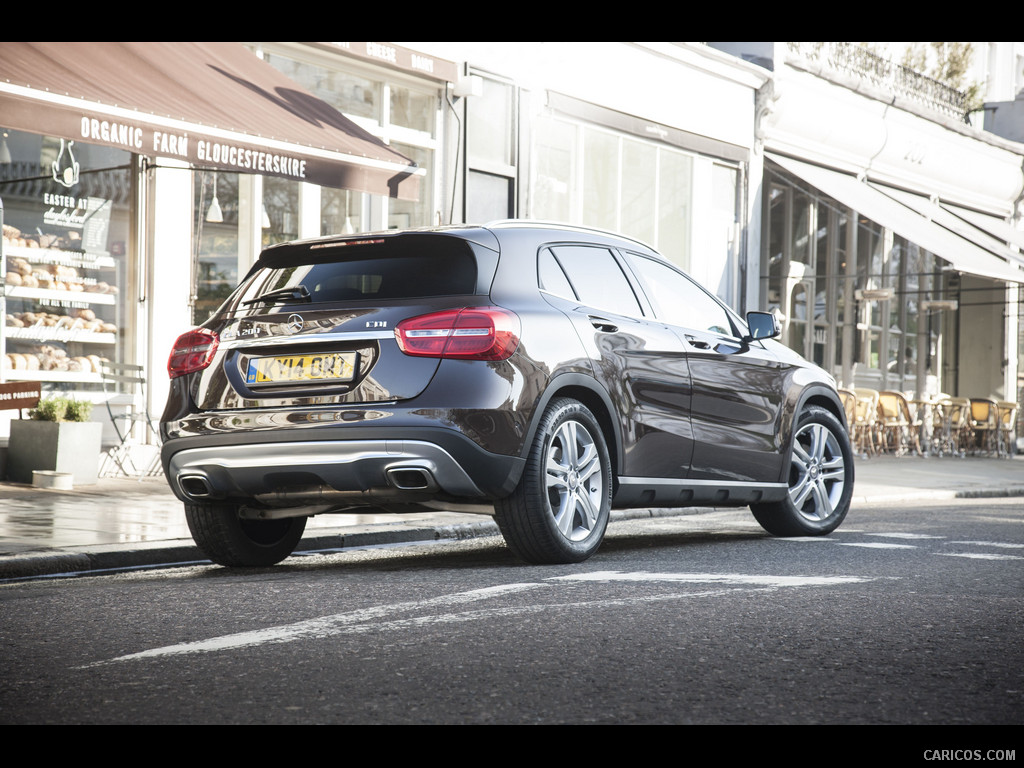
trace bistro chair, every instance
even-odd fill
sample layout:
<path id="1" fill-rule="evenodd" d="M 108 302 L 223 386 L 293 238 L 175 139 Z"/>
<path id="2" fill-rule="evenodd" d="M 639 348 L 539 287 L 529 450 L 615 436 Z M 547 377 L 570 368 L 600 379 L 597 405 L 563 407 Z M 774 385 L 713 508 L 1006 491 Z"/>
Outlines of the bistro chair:
<path id="1" fill-rule="evenodd" d="M 971 445 L 974 450 L 990 453 L 997 452 L 998 444 L 999 421 L 997 404 L 994 400 L 986 398 L 970 398 L 969 422 L 972 433 Z"/>
<path id="2" fill-rule="evenodd" d="M 898 456 L 908 452 L 912 443 L 920 453 L 919 444 L 916 440 L 916 435 L 912 434 L 915 424 L 910 412 L 909 405 L 904 395 L 896 391 L 880 391 L 878 399 L 878 407 L 880 426 L 884 450 Z"/>
<path id="3" fill-rule="evenodd" d="M 856 401 L 854 420 L 853 442 L 856 452 L 864 457 L 877 453 L 879 441 L 878 394 L 876 390 L 858 388 L 854 390 Z"/>

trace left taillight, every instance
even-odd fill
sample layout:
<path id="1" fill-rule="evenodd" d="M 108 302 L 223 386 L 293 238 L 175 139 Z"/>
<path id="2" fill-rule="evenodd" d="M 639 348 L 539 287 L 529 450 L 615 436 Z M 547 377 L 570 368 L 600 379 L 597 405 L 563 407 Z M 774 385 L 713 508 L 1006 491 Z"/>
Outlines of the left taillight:
<path id="1" fill-rule="evenodd" d="M 168 362 L 168 372 L 171 379 L 205 369 L 210 365 L 219 344 L 219 338 L 216 333 L 207 329 L 198 328 L 181 335 L 176 341 L 172 349 Z"/>
<path id="2" fill-rule="evenodd" d="M 496 361 L 505 360 L 513 355 L 519 344 L 520 322 L 518 316 L 511 312 L 497 307 L 473 307 L 441 311 L 406 319 L 398 323 L 395 330 L 396 339 L 401 350 L 407 355 L 459 359 Z"/>

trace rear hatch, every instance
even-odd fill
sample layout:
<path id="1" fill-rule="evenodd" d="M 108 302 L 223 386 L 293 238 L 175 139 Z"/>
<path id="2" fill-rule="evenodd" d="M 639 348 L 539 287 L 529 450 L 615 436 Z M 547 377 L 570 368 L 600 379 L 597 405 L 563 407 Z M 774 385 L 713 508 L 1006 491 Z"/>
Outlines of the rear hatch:
<path id="1" fill-rule="evenodd" d="M 482 229 L 474 240 L 433 232 L 339 238 L 285 244 L 267 249 L 222 309 L 203 326 L 218 334 L 217 354 L 201 376 L 194 398 L 202 411 L 401 401 L 417 396 L 428 385 L 440 362 L 439 358 L 404 355 L 396 341 L 395 328 L 402 320 L 443 310 L 472 306 L 485 301 L 498 259 L 492 235 Z"/>

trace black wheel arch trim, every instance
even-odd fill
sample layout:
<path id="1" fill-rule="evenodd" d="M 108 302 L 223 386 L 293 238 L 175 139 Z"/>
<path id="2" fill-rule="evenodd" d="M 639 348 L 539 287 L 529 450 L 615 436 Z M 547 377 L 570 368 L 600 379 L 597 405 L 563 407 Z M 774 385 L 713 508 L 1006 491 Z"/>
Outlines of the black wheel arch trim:
<path id="1" fill-rule="evenodd" d="M 591 410 L 605 434 L 607 446 L 612 455 L 613 474 L 617 477 L 621 472 L 621 449 L 622 443 L 621 426 L 613 416 L 616 411 L 610 395 L 593 377 L 583 373 L 567 372 L 553 376 L 538 399 L 523 440 L 523 459 L 527 456 L 531 447 L 541 420 L 551 401 L 559 397 L 567 397 L 578 400 Z M 593 408 L 594 403 L 600 403 L 601 409 Z"/>
<path id="2" fill-rule="evenodd" d="M 791 413 L 786 413 L 784 422 L 787 426 L 787 431 L 782 437 L 786 460 L 783 464 L 780 481 L 785 482 L 789 472 L 789 458 L 798 420 L 806 408 L 811 405 L 816 405 L 824 408 L 836 418 L 844 429 L 848 430 L 843 404 L 836 390 L 824 383 L 818 383 L 809 385 L 802 390 L 794 405 Z"/>

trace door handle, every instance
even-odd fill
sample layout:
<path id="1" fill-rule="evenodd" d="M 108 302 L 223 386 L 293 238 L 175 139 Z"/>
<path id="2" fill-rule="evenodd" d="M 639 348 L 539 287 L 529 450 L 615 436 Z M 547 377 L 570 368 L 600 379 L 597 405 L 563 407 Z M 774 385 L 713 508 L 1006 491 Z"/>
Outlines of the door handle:
<path id="1" fill-rule="evenodd" d="M 589 319 L 594 328 L 609 333 L 614 333 L 618 331 L 618 327 L 606 319 L 594 316 L 590 316 Z"/>
<path id="2" fill-rule="evenodd" d="M 689 344 L 695 348 L 705 350 L 710 349 L 710 345 L 706 342 L 699 340 L 695 337 L 691 335 L 687 334 L 686 339 Z"/>

